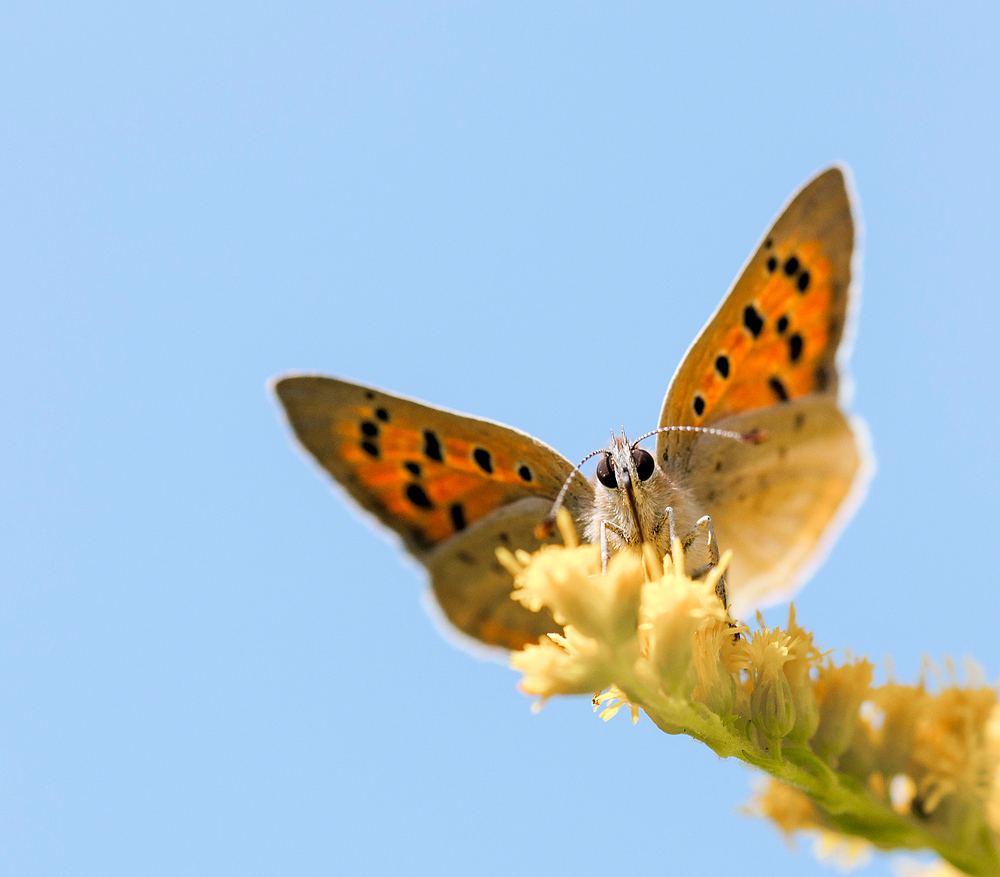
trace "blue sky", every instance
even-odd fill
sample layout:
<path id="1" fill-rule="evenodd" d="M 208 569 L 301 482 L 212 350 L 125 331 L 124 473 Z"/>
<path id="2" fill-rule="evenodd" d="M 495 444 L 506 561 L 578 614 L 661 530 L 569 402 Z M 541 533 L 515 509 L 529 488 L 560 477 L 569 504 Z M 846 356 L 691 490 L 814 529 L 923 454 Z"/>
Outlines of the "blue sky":
<path id="1" fill-rule="evenodd" d="M 0 18 L 0 281 L 0 403 L 5 414 L 0 474 L 0 872 L 15 874 L 515 873 L 530 868 L 585 875 L 619 867 L 644 872 L 827 873 L 801 844 L 791 853 L 771 826 L 739 814 L 753 775 L 690 741 L 662 736 L 649 721 L 600 723 L 585 698 L 550 704 L 535 716 L 509 668 L 470 657 L 440 637 L 423 606 L 423 575 L 380 533 L 361 521 L 293 447 L 264 384 L 281 371 L 301 368 L 340 375 L 518 426 L 578 460 L 621 424 L 632 434 L 652 429 L 676 363 L 785 199 L 812 174 L 836 160 L 852 166 L 866 232 L 853 409 L 869 422 L 879 466 L 866 503 L 796 606 L 823 646 L 893 661 L 898 679 L 915 680 L 923 657 L 975 656 L 992 680 L 1000 674 L 992 548 L 997 529 L 1000 176 L 998 14 L 993 4 L 548 5 L 294 4 L 36 5 L 6 9 Z M 863 873 L 889 873 L 883 857 Z"/>

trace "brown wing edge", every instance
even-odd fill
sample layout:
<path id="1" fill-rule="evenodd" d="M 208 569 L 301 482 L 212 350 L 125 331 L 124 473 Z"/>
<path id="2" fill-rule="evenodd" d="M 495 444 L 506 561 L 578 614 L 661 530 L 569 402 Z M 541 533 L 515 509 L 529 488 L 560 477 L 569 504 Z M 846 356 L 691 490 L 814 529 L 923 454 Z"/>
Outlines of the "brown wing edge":
<path id="1" fill-rule="evenodd" d="M 386 525 L 382 506 L 371 497 L 369 493 L 356 485 L 348 472 L 341 476 L 323 464 L 320 458 L 320 449 L 310 443 L 307 431 L 301 426 L 302 420 L 296 421 L 295 406 L 301 400 L 303 386 L 316 386 L 317 382 L 334 381 L 341 384 L 352 384 L 350 382 L 310 373 L 286 373 L 270 379 L 267 383 L 268 390 L 284 415 L 285 423 L 295 440 L 293 444 L 296 451 L 305 458 L 309 466 L 317 468 L 328 482 L 332 481 L 335 491 L 345 493 L 356 504 L 347 503 L 348 508 L 358 508 L 362 512 L 360 516 L 368 523 L 377 523 L 380 531 L 391 530 L 410 554 L 419 558 L 423 551 L 418 541 Z M 355 385 L 367 390 L 363 385 Z"/>

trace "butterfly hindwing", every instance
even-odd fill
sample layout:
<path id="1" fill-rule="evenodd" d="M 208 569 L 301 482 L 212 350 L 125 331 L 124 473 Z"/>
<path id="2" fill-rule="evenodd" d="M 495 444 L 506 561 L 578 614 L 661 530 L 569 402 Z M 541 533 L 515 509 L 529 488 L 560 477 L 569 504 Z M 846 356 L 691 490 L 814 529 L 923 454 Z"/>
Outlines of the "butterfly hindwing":
<path id="1" fill-rule="evenodd" d="M 718 426 L 740 432 L 758 429 L 767 432 L 769 439 L 758 445 L 705 435 L 696 443 L 688 461 L 687 482 L 702 509 L 711 516 L 721 548 L 734 550 L 727 574 L 733 614 L 741 618 L 750 608 L 786 598 L 824 556 L 863 493 L 870 471 L 863 433 L 839 408 L 835 399 L 815 393 L 799 400 L 724 418 Z"/>
<path id="2" fill-rule="evenodd" d="M 543 634 L 562 631 L 546 608 L 534 613 L 510 598 L 512 587 L 511 574 L 498 563 L 495 552 L 499 545 L 533 552 L 543 543 L 534 535 L 534 529 L 551 507 L 551 501 L 528 497 L 503 508 L 473 526 L 459 539 L 450 540 L 425 558 L 435 596 L 450 623 L 468 635 L 483 642 L 514 650 L 537 641 Z M 559 540 L 554 537 L 543 541 L 554 542 Z"/>
<path id="3" fill-rule="evenodd" d="M 573 466 L 569 461 L 535 438 L 501 424 L 456 413 L 347 381 L 319 376 L 301 375 L 279 379 L 273 387 L 300 442 L 361 506 L 398 534 L 409 551 L 430 569 L 434 591 L 447 617 L 460 629 L 481 640 L 505 646 L 520 645 L 555 627 L 550 617 L 534 616 L 510 600 L 511 578 L 497 563 L 493 551 L 500 544 L 532 551 L 540 544 L 531 531 L 543 518 Z M 588 504 L 592 489 L 581 475 L 575 475 L 566 503 L 572 512 Z"/>

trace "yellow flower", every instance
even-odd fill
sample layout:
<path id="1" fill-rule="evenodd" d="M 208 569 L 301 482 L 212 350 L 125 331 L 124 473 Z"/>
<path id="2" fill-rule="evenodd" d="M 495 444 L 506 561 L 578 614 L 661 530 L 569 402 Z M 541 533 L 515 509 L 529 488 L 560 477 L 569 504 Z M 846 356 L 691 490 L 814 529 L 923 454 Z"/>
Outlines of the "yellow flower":
<path id="1" fill-rule="evenodd" d="M 527 694 L 537 696 L 544 700 L 556 694 L 584 694 L 600 690 L 610 685 L 613 679 L 605 652 L 595 640 L 582 636 L 570 626 L 566 626 L 565 635 L 551 634 L 541 639 L 537 645 L 528 645 L 521 652 L 513 653 L 510 665 L 524 674 L 519 688 Z"/>
<path id="2" fill-rule="evenodd" d="M 573 627 L 579 634 L 616 646 L 635 636 L 637 631 L 640 591 L 645 577 L 641 558 L 633 552 L 621 552 L 612 559 L 606 575 L 601 574 L 600 549 L 594 544 L 574 547 L 545 546 L 533 556 L 520 552 L 515 559 L 505 548 L 497 551 L 498 558 L 515 576 L 515 588 L 511 597 L 533 612 L 545 605 L 550 609 L 557 623 Z M 565 510 L 560 510 L 559 524 L 565 539 L 567 531 L 572 533 L 572 525 Z"/>
<path id="3" fill-rule="evenodd" d="M 716 620 L 710 624 L 694 632 L 692 639 L 692 653 L 697 682 L 691 696 L 695 700 L 701 702 L 719 716 L 726 717 L 733 715 L 737 694 L 736 678 L 740 669 L 732 671 L 733 655 L 742 655 L 742 640 L 738 634 L 746 629 Z"/>
<path id="4" fill-rule="evenodd" d="M 666 557 L 661 564 L 654 551 L 647 546 L 643 557 L 654 578 L 642 587 L 640 618 L 641 653 L 645 663 L 636 669 L 647 682 L 669 696 L 688 698 L 699 681 L 693 648 L 695 635 L 703 632 L 703 651 L 698 665 L 705 675 L 701 692 L 708 697 L 713 689 L 714 676 L 719 670 L 713 666 L 712 655 L 704 652 L 704 646 L 718 646 L 722 639 L 716 635 L 726 622 L 727 614 L 714 590 L 729 560 L 729 553 L 702 583 L 693 581 L 685 575 L 683 551 L 678 541 L 672 549 L 673 559 Z M 719 690 L 718 694 L 725 700 L 726 696 Z"/>
<path id="5" fill-rule="evenodd" d="M 871 711 L 863 714 L 866 721 L 861 725 L 872 751 L 873 764 L 885 777 L 893 777 L 905 770 L 910 757 L 917 723 L 931 697 L 921 687 L 888 683 L 870 692 Z"/>
<path id="6" fill-rule="evenodd" d="M 893 870 L 898 877 L 962 877 L 963 873 L 947 863 L 939 860 L 929 863 L 923 863 L 910 859 L 906 859 L 897 863 Z"/>
<path id="7" fill-rule="evenodd" d="M 864 864 L 871 854 L 872 846 L 866 841 L 830 830 L 820 811 L 803 792 L 785 783 L 772 779 L 764 785 L 758 788 L 749 812 L 769 818 L 778 826 L 789 840 L 795 833 L 805 833 L 814 837 L 814 852 L 817 858 L 829 860 L 841 871 L 846 871 Z"/>
<path id="8" fill-rule="evenodd" d="M 753 685 L 750 702 L 751 708 L 751 720 L 764 745 L 773 757 L 780 753 L 780 741 L 795 727 L 795 710 L 790 686 L 783 667 L 791 658 L 789 650 L 792 639 L 779 629 L 764 628 L 753 634 L 749 644 L 750 658 L 753 669 Z"/>
<path id="9" fill-rule="evenodd" d="M 790 741 L 799 744 L 804 744 L 814 735 L 819 723 L 819 707 L 813 687 L 812 672 L 822 657 L 821 653 L 813 644 L 813 635 L 799 627 L 796 622 L 794 605 L 790 605 L 787 633 L 791 640 L 788 649 L 788 659 L 782 667 L 788 681 L 795 712 L 795 720 L 793 728 L 787 735 Z"/>
<path id="10" fill-rule="evenodd" d="M 640 717 L 639 706 L 630 702 L 625 694 L 615 685 L 611 685 L 608 691 L 596 694 L 592 701 L 595 711 L 607 702 L 607 705 L 600 714 L 600 718 L 605 722 L 614 717 L 623 706 L 629 706 L 632 724 L 636 724 Z"/>
<path id="11" fill-rule="evenodd" d="M 521 688 L 541 701 L 556 694 L 589 693 L 605 722 L 627 706 L 634 723 L 642 710 L 662 731 L 688 734 L 708 744 L 719 756 L 740 758 L 769 772 L 775 778 L 757 800 L 757 811 L 773 820 L 785 833 L 805 831 L 815 835 L 817 853 L 847 867 L 866 857 L 872 848 L 930 848 L 967 873 L 1000 874 L 1000 703 L 993 687 L 953 685 L 932 696 L 921 684 L 871 686 L 873 667 L 865 658 L 839 666 L 814 645 L 813 635 L 799 626 L 792 608 L 786 629 L 764 627 L 752 633 L 731 621 L 714 591 L 728 557 L 701 582 L 687 578 L 680 544 L 663 559 L 649 546 L 616 555 L 602 575 L 598 548 L 579 545 L 567 517 L 559 521 L 567 547 L 546 546 L 533 555 L 498 551 L 498 556 L 515 577 L 514 599 L 532 609 L 548 608 L 565 629 L 512 656 L 512 665 L 523 672 Z"/>
<path id="12" fill-rule="evenodd" d="M 607 687 L 613 680 L 613 669 L 626 653 L 633 659 L 638 651 L 637 632 L 640 591 L 644 580 L 642 559 L 633 553 L 623 552 L 613 558 L 606 575 L 602 575 L 599 549 L 593 545 L 579 546 L 567 513 L 562 512 L 557 522 L 569 547 L 545 546 L 533 555 L 522 552 L 514 555 L 502 548 L 497 551 L 498 558 L 515 577 L 515 588 L 511 596 L 534 612 L 546 605 L 564 629 L 563 635 L 550 634 L 535 645 L 529 645 L 511 657 L 512 666 L 524 673 L 521 689 L 544 700 L 555 694 L 591 693 Z"/>
<path id="13" fill-rule="evenodd" d="M 810 747 L 827 761 L 831 761 L 844 752 L 850 744 L 858 719 L 860 707 L 868 695 L 873 668 L 867 660 L 863 659 L 855 663 L 837 667 L 830 661 L 820 667 L 814 690 L 819 707 L 819 723 L 816 731 L 810 740 Z"/>
<path id="14" fill-rule="evenodd" d="M 947 795 L 956 795 L 961 799 L 973 797 L 985 800 L 995 782 L 998 763 L 995 747 L 989 745 L 988 731 L 992 735 L 997 705 L 997 694 L 991 689 L 971 689 L 949 688 L 927 701 L 927 708 L 916 724 L 908 772 L 917 783 L 917 798 L 924 813 L 933 813 Z"/>
<path id="15" fill-rule="evenodd" d="M 765 816 L 771 820 L 787 835 L 800 831 L 820 829 L 823 825 L 819 811 L 810 799 L 801 791 L 781 781 L 771 778 L 757 788 L 755 797 L 749 809 L 753 813 Z"/>

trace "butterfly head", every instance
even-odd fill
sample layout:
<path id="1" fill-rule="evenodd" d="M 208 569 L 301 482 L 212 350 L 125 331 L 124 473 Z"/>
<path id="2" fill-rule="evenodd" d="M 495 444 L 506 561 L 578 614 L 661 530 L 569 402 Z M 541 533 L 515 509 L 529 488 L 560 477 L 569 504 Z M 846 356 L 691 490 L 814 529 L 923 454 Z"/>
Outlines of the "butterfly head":
<path id="1" fill-rule="evenodd" d="M 548 515 L 535 530 L 536 537 L 543 540 L 553 532 L 556 516 L 574 476 L 586 462 L 596 456 L 600 457 L 595 476 L 593 509 L 586 524 L 586 538 L 593 543 L 599 541 L 601 524 L 606 522 L 612 526 L 609 541 L 616 550 L 627 544 L 639 544 L 654 532 L 668 506 L 673 507 L 676 515 L 685 498 L 656 462 L 652 454 L 638 446 L 640 442 L 651 436 L 670 431 L 686 431 L 712 435 L 757 445 L 769 439 L 765 431 L 757 429 L 742 433 L 706 427 L 679 425 L 662 427 L 645 434 L 632 443 L 623 434 L 619 437 L 612 434 L 611 444 L 605 449 L 588 454 L 572 471 L 563 484 Z M 624 540 L 614 531 L 624 534 Z"/>
<path id="2" fill-rule="evenodd" d="M 613 434 L 608 448 L 600 454 L 595 477 L 595 498 L 591 526 L 599 527 L 601 521 L 606 521 L 622 534 L 629 544 L 638 544 L 647 539 L 663 511 L 665 494 L 669 491 L 668 480 L 649 452 L 628 440 L 623 431 L 619 437 Z"/>

